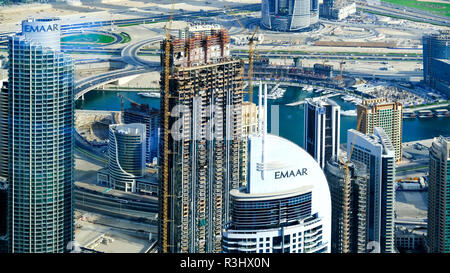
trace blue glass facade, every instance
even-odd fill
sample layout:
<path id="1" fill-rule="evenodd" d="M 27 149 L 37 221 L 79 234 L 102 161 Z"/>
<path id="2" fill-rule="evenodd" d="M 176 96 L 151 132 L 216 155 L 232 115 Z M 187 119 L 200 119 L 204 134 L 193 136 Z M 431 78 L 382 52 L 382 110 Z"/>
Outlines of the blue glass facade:
<path id="1" fill-rule="evenodd" d="M 9 188 L 8 205 L 9 209 L 8 234 L 11 252 L 64 252 L 69 242 L 73 240 L 73 198 L 74 140 L 73 136 L 74 116 L 74 66 L 72 58 L 54 49 L 46 46 L 46 40 L 39 41 L 39 34 L 35 32 L 32 39 L 23 33 L 9 38 L 9 50 L 8 117 L 9 170 L 8 175 Z M 35 24 L 46 24 L 59 25 L 59 19 L 33 20 Z M 49 41 L 50 44 L 57 45 L 56 41 Z M 55 39 L 60 39 L 59 35 L 54 35 Z"/>
<path id="2" fill-rule="evenodd" d="M 318 0 L 262 0 L 262 25 L 266 28 L 277 31 L 302 31 L 310 29 L 318 24 L 319 8 Z"/>
<path id="3" fill-rule="evenodd" d="M 442 31 L 438 34 L 427 35 L 423 37 L 423 62 L 424 80 L 427 85 L 440 91 L 450 97 L 450 31 L 446 30 L 447 31 Z"/>
<path id="4" fill-rule="evenodd" d="M 427 239 L 428 251 L 432 253 L 450 253 L 450 167 L 450 137 L 438 137 L 440 138 L 435 138 L 430 149 L 429 175 L 428 184 L 429 182 L 428 195 L 428 222 Z"/>
<path id="5" fill-rule="evenodd" d="M 279 226 L 282 221 L 283 225 L 298 224 L 299 219 L 303 219 L 311 215 L 311 192 L 300 195 L 287 198 L 258 201 L 241 201 L 237 199 L 233 200 L 232 215 L 232 222 L 235 228 L 240 230 L 251 229 L 265 229 Z"/>
<path id="6" fill-rule="evenodd" d="M 135 124 L 119 125 L 115 124 L 110 126 L 109 131 L 109 161 L 110 185 L 112 188 L 122 190 L 128 192 L 136 192 L 136 179 L 144 176 L 145 172 L 146 144 L 146 129 L 145 124 L 133 123 Z"/>

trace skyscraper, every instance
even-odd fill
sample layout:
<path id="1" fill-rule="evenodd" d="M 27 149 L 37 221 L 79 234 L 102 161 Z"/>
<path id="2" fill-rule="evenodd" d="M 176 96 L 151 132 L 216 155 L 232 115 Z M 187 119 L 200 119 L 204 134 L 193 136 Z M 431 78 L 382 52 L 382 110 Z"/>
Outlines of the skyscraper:
<path id="1" fill-rule="evenodd" d="M 334 157 L 327 162 L 325 173 L 329 185 L 332 203 L 331 253 L 362 253 L 366 252 L 368 242 L 368 215 L 367 211 L 369 198 L 368 193 L 368 186 L 369 178 L 366 166 L 361 163 L 356 161 L 348 163 L 348 175 L 344 163 L 346 159 L 342 162 Z"/>
<path id="2" fill-rule="evenodd" d="M 7 179 L 9 170 L 8 159 L 9 150 L 8 139 L 8 94 L 8 87 L 7 82 L 4 82 L 0 90 L 0 253 L 4 253 L 8 252 L 8 238 L 7 233 L 8 211 L 8 181 Z"/>
<path id="3" fill-rule="evenodd" d="M 319 16 L 322 17 L 337 20 L 341 20 L 346 18 L 350 15 L 356 13 L 356 3 L 354 2 L 350 2 L 346 0 L 323 0 L 323 3 L 319 5 Z"/>
<path id="4" fill-rule="evenodd" d="M 239 187 L 239 151 L 242 138 L 242 126 L 243 74 L 244 66 L 242 61 L 231 57 L 229 44 L 230 37 L 226 29 L 208 26 L 195 26 L 180 33 L 182 38 L 171 38 L 161 43 L 162 54 L 161 59 L 162 68 L 161 79 L 161 135 L 160 170 L 161 174 L 159 196 L 160 207 L 159 220 L 159 246 L 161 252 L 222 252 L 222 227 L 229 217 L 229 190 Z M 166 67 L 166 52 L 170 52 L 170 64 Z M 170 73 L 170 78 L 166 78 L 166 73 Z"/>
<path id="5" fill-rule="evenodd" d="M 429 252 L 434 253 L 450 253 L 450 183 L 450 137 L 442 137 L 434 138 L 430 150 L 428 199 L 428 221 L 427 244 Z"/>
<path id="6" fill-rule="evenodd" d="M 364 134 L 352 129 L 348 130 L 347 141 L 347 154 L 351 154 L 351 161 L 356 161 L 362 163 L 366 166 L 369 175 L 368 190 L 368 199 L 369 199 L 367 211 L 368 217 L 368 238 L 369 242 L 375 242 L 379 243 L 381 253 L 393 253 L 395 244 L 394 237 L 394 227 L 395 183 L 395 151 L 389 138 L 382 128 L 376 127 L 373 134 Z M 350 151 L 353 144 L 353 152 Z"/>
<path id="7" fill-rule="evenodd" d="M 319 7 L 318 0 L 262 0 L 262 25 L 270 30 L 279 31 L 297 31 L 308 30 L 318 25 L 319 17 Z"/>
<path id="8" fill-rule="evenodd" d="M 74 120 L 74 64 L 72 58 L 60 52 L 60 19 L 51 18 L 49 19 L 30 19 L 22 22 L 22 33 L 9 37 L 9 57 L 10 61 L 8 87 L 8 148 L 9 168 L 7 180 L 9 185 L 8 202 L 9 209 L 8 230 L 11 252 L 63 252 L 74 236 L 73 217 L 74 142 L 73 134 Z"/>
<path id="9" fill-rule="evenodd" d="M 247 154 L 248 146 L 248 136 L 258 133 L 258 107 L 256 104 L 249 102 L 243 102 L 242 107 L 242 122 L 243 126 L 242 135 L 243 140 L 242 140 L 240 152 L 240 173 L 241 171 L 240 180 L 240 185 L 245 186 L 247 182 L 248 170 L 247 172 L 248 158 L 248 152 Z"/>
<path id="10" fill-rule="evenodd" d="M 224 227 L 223 251 L 227 253 L 241 252 L 246 253 L 317 253 L 330 252 L 331 220 L 331 205 L 330 194 L 325 176 L 317 162 L 305 151 L 295 144 L 281 137 L 267 134 L 267 122 L 266 119 L 258 135 L 249 136 L 249 145 L 248 149 L 249 157 L 249 173 L 247 185 L 243 188 L 230 190 L 232 204 L 230 221 Z M 267 106 L 267 98 L 263 105 Z"/>
<path id="11" fill-rule="evenodd" d="M 424 80 L 426 84 L 444 93 L 450 97 L 450 30 L 442 30 L 438 33 L 423 36 L 423 62 Z"/>
<path id="12" fill-rule="evenodd" d="M 108 146 L 109 156 L 109 179 L 110 187 L 115 189 L 122 190 L 126 192 L 136 192 L 136 179 L 144 177 L 146 167 L 145 163 L 146 155 L 146 124 L 134 123 L 132 124 L 121 125 L 115 124 L 109 126 L 109 142 Z"/>
<path id="13" fill-rule="evenodd" d="M 141 123 L 146 125 L 146 163 L 152 163 L 154 159 L 159 157 L 159 147 L 160 125 L 160 112 L 158 109 L 152 108 L 147 104 L 141 104 L 131 103 L 131 107 L 124 110 L 122 114 L 123 118 L 123 122 L 126 124 L 137 123 Z"/>
<path id="14" fill-rule="evenodd" d="M 333 157 L 338 155 L 340 139 L 340 106 L 332 100 L 326 99 L 305 99 L 304 116 L 304 149 L 318 162 L 322 169 L 324 169 L 327 161 Z"/>
<path id="15" fill-rule="evenodd" d="M 403 105 L 396 101 L 389 101 L 385 98 L 373 99 L 363 100 L 362 104 L 357 106 L 357 111 L 358 119 L 362 118 L 359 131 L 365 134 L 374 134 L 374 127 L 381 127 L 390 139 L 395 150 L 396 161 L 399 162 L 402 158 L 402 139 L 403 117 Z"/>

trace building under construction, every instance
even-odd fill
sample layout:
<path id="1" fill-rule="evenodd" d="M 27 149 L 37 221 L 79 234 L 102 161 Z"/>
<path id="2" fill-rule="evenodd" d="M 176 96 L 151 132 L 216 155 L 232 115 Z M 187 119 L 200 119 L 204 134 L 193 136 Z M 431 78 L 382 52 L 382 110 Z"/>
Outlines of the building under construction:
<path id="1" fill-rule="evenodd" d="M 348 164 L 348 173 L 346 173 L 344 164 L 335 157 L 328 161 L 325 169 L 325 173 L 329 185 L 332 203 L 331 253 L 365 253 L 368 241 L 368 215 L 367 211 L 368 205 L 368 173 L 364 164 L 355 161 Z"/>
<path id="2" fill-rule="evenodd" d="M 161 126 L 160 151 L 159 230 L 159 244 L 160 252 L 200 253 L 221 252 L 222 230 L 224 223 L 229 220 L 229 191 L 239 186 L 239 151 L 242 139 L 242 119 L 243 81 L 244 65 L 242 61 L 231 57 L 229 47 L 230 37 L 226 29 L 202 25 L 188 28 L 181 32 L 179 39 L 169 35 L 161 44 L 162 53 L 161 58 Z"/>

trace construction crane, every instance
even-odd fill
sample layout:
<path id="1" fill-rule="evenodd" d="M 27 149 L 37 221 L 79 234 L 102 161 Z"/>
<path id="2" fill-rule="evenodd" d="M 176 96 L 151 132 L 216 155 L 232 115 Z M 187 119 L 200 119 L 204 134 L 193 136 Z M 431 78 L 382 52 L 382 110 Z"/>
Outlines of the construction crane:
<path id="1" fill-rule="evenodd" d="M 339 64 L 340 64 L 340 73 L 338 77 L 336 77 L 337 80 L 342 81 L 343 77 L 343 65 L 347 63 L 342 59 Z"/>
<path id="2" fill-rule="evenodd" d="M 119 93 L 117 95 L 120 99 L 121 97 L 121 112 L 125 111 L 124 110 L 124 99 L 128 100 L 131 103 L 139 106 L 143 106 L 142 105 L 126 97 Z"/>
<path id="3" fill-rule="evenodd" d="M 169 144 L 168 146 L 169 138 L 169 118 L 170 114 L 169 109 L 170 83 L 170 57 L 171 47 L 170 43 L 171 37 L 169 30 L 172 25 L 174 9 L 174 0 L 172 0 L 172 4 L 168 24 L 164 27 L 165 35 L 165 48 L 164 71 L 164 106 L 162 110 L 164 119 L 163 122 L 164 126 L 163 131 L 163 145 L 162 174 L 162 193 L 159 198 L 162 198 L 162 214 L 161 218 L 162 222 L 162 230 L 160 233 L 162 237 L 158 239 L 162 241 L 162 253 L 168 253 L 169 247 L 168 235 L 169 213 L 169 173 Z"/>
<path id="4" fill-rule="evenodd" d="M 255 47 L 255 41 L 257 41 L 256 35 L 259 31 L 259 27 L 256 27 L 253 33 L 251 34 L 245 27 L 241 22 L 237 16 L 233 14 L 229 8 L 228 6 L 227 9 L 233 16 L 236 20 L 242 29 L 246 32 L 249 42 L 249 66 L 248 75 L 249 91 L 248 90 L 249 97 L 249 101 L 252 102 L 253 100 L 253 72 L 254 66 L 253 61 L 254 63 Z"/>
<path id="5" fill-rule="evenodd" d="M 349 239 L 348 241 L 349 235 L 348 233 L 349 229 L 349 223 L 350 219 L 349 218 L 350 194 L 351 180 L 351 176 L 349 168 L 349 164 L 351 163 L 351 157 L 354 149 L 354 145 L 357 135 L 355 134 L 353 138 L 349 152 L 347 156 L 347 160 L 344 160 L 342 156 L 340 157 L 340 161 L 344 168 L 344 196 L 343 201 L 344 199 L 343 223 L 343 252 L 346 253 L 350 252 Z M 358 115 L 356 130 L 359 131 L 362 119 L 362 115 Z"/>

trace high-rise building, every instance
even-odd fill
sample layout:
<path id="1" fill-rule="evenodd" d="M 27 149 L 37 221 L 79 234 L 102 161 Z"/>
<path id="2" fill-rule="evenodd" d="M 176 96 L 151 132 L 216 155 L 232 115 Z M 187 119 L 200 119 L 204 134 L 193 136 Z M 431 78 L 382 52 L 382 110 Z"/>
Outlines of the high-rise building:
<path id="1" fill-rule="evenodd" d="M 273 135 L 267 134 L 267 121 L 266 118 L 257 135 L 251 135 L 248 140 L 249 170 L 248 181 L 246 187 L 231 190 L 231 219 L 225 226 L 223 234 L 223 253 L 317 253 L 330 252 L 331 226 L 331 204 L 330 193 L 324 173 L 318 164 L 308 153 L 295 144 L 283 138 Z M 267 98 L 263 104 L 267 107 Z"/>
<path id="2" fill-rule="evenodd" d="M 229 217 L 229 191 L 239 186 L 240 167 L 239 152 L 242 139 L 242 119 L 243 81 L 244 66 L 241 60 L 232 58 L 230 54 L 230 37 L 226 29 L 202 26 L 202 28 L 193 27 L 182 33 L 185 38 L 171 38 L 161 43 L 162 54 L 161 59 L 162 68 L 161 77 L 161 124 L 160 181 L 159 200 L 160 204 L 159 223 L 159 246 L 161 252 L 222 252 L 222 227 Z M 166 52 L 170 52 L 169 66 L 166 66 Z M 170 77 L 166 78 L 168 72 Z"/>
<path id="3" fill-rule="evenodd" d="M 376 127 L 373 134 L 364 134 L 352 129 L 348 130 L 347 141 L 347 154 L 351 156 L 351 161 L 363 163 L 366 167 L 369 175 L 368 192 L 368 206 L 367 210 L 368 218 L 368 241 L 379 243 L 379 248 L 382 253 L 393 253 L 395 245 L 394 236 L 395 176 L 395 151 L 390 139 L 382 128 Z M 349 152 L 353 147 L 353 151 Z"/>
<path id="4" fill-rule="evenodd" d="M 243 139 L 241 144 L 240 155 L 240 173 L 241 171 L 240 180 L 240 186 L 245 186 L 247 182 L 247 177 L 248 173 L 247 169 L 248 161 L 248 157 L 247 153 L 248 147 L 248 136 L 258 133 L 258 106 L 251 102 L 242 102 L 242 126 L 243 124 L 242 137 Z"/>
<path id="5" fill-rule="evenodd" d="M 424 80 L 427 85 L 440 91 L 450 97 L 450 30 L 442 30 L 438 33 L 423 36 L 423 62 Z"/>
<path id="6" fill-rule="evenodd" d="M 338 155 L 340 139 L 340 105 L 329 99 L 318 99 L 312 98 L 305 100 L 304 115 L 304 149 L 318 162 L 322 169 L 324 169 L 327 161 L 333 157 Z"/>
<path id="7" fill-rule="evenodd" d="M 441 136 L 433 140 L 430 150 L 430 154 L 428 188 L 428 220 L 427 243 L 428 251 L 432 253 L 450 253 L 450 183 L 450 137 L 443 137 Z"/>
<path id="8" fill-rule="evenodd" d="M 335 156 L 326 163 L 325 174 L 329 185 L 332 203 L 331 253 L 362 253 L 366 252 L 368 242 L 368 213 L 367 213 L 369 197 L 368 196 L 368 188 L 369 176 L 365 165 L 357 161 L 353 161 L 348 162 L 348 174 L 345 165 L 346 158 L 343 163 Z"/>
<path id="9" fill-rule="evenodd" d="M 60 20 L 55 18 L 48 19 L 30 19 L 22 22 L 22 33 L 9 37 L 8 119 L 8 182 L 9 186 L 8 199 L 8 235 L 11 252 L 62 252 L 67 250 L 68 243 L 74 239 L 73 206 L 74 152 L 74 63 L 71 57 L 60 52 Z"/>
<path id="10" fill-rule="evenodd" d="M 113 124 L 109 126 L 109 142 L 108 146 L 109 156 L 109 179 L 110 187 L 115 189 L 122 190 L 126 192 L 136 192 L 136 179 L 144 177 L 146 168 L 145 162 L 146 154 L 146 124 L 134 123 L 132 124 Z"/>
<path id="11" fill-rule="evenodd" d="M 281 31 L 285 32 L 290 31 L 300 31 L 309 30 L 318 25 L 319 17 L 319 5 L 318 0 L 262 0 L 262 24 L 265 28 L 276 31 Z"/>
<path id="12" fill-rule="evenodd" d="M 8 210 L 8 183 L 7 179 L 9 170 L 8 160 L 9 160 L 8 156 L 9 152 L 8 137 L 8 90 L 7 82 L 4 82 L 0 90 L 0 159 L 0 253 L 4 253 L 8 252 L 8 239 L 7 232 Z"/>
<path id="13" fill-rule="evenodd" d="M 323 0 L 323 2 L 319 7 L 319 16 L 325 18 L 336 20 L 342 20 L 355 13 L 356 13 L 356 4 L 355 2 L 351 2 L 351 3 L 346 0 Z"/>
<path id="14" fill-rule="evenodd" d="M 131 107 L 123 110 L 122 115 L 124 124 L 139 123 L 146 124 L 146 163 L 153 163 L 155 158 L 158 159 L 159 155 L 159 147 L 160 125 L 160 112 L 158 109 L 152 108 L 147 104 L 141 104 L 131 103 Z"/>
<path id="15" fill-rule="evenodd" d="M 2 177 L 0 177 L 0 253 L 7 253 L 8 251 L 8 244 L 7 227 L 8 205 L 7 207 L 8 197 L 8 186 L 6 178 Z"/>
<path id="16" fill-rule="evenodd" d="M 362 120 L 358 130 L 365 134 L 374 134 L 374 127 L 381 127 L 390 139 L 395 150 L 396 161 L 399 162 L 402 158 L 402 139 L 403 117 L 403 106 L 400 102 L 394 101 L 389 101 L 385 98 L 378 98 L 376 99 L 371 99 L 363 100 L 361 104 L 357 106 L 357 118 Z"/>
<path id="17" fill-rule="evenodd" d="M 322 253 L 330 252 L 331 226 L 331 206 L 330 193 L 324 173 L 315 160 L 305 151 L 295 144 L 281 137 L 267 134 L 267 118 L 264 118 L 264 122 L 259 122 L 259 134 L 248 136 L 249 173 L 246 187 L 231 190 L 231 220 L 225 224 L 223 235 L 223 253 Z M 267 107 L 264 108 L 264 115 L 261 110 L 262 104 L 260 99 L 260 116 L 267 117 Z M 267 89 L 265 89 L 264 105 L 267 106 Z"/>
<path id="18" fill-rule="evenodd" d="M 326 179 L 320 167 L 310 155 L 294 143 L 280 137 L 268 134 L 262 144 L 263 136 L 249 136 L 249 176 L 246 188 L 234 189 L 230 192 L 232 203 L 231 220 L 225 227 L 223 237 L 223 252 L 228 253 L 242 252 L 249 253 L 330 253 L 331 227 L 331 205 L 330 194 Z"/>

